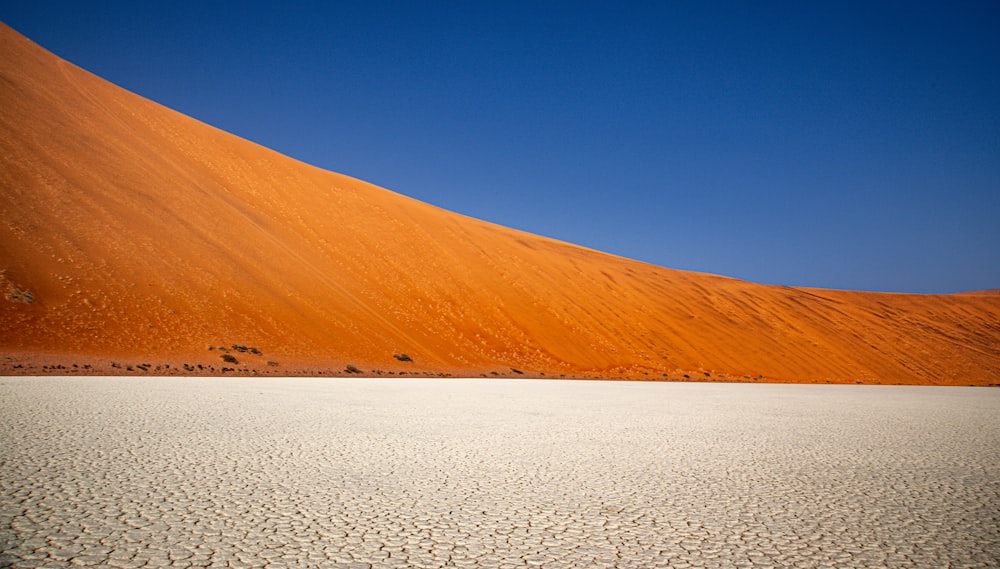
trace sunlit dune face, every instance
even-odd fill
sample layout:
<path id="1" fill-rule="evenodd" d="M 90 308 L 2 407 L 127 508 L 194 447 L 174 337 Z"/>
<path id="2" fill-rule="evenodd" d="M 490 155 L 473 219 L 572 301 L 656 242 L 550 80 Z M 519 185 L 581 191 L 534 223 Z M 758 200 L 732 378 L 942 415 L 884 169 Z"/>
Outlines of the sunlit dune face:
<path id="1" fill-rule="evenodd" d="M 317 169 L 145 100 L 61 60 L 4 26 L 0 30 L 0 274 L 0 351 L 9 354 L 4 373 L 15 373 L 11 362 L 29 355 L 66 362 L 152 361 L 194 374 L 208 369 L 342 371 L 350 364 L 360 371 L 713 380 L 981 384 L 1000 383 L 1000 295 L 909 295 L 801 289 L 763 285 L 649 265 L 464 217 L 342 175 Z"/>

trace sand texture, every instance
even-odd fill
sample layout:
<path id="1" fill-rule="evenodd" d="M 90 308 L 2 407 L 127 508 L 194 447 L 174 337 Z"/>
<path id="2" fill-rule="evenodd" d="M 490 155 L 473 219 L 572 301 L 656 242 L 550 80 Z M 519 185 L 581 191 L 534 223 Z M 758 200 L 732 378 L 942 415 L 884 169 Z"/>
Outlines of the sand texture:
<path id="1" fill-rule="evenodd" d="M 236 351 L 231 373 L 341 372 L 351 363 L 363 373 L 449 373 L 554 376 L 717 379 L 775 381 L 988 384 L 1000 382 L 1000 296 L 995 294 L 925 295 L 850 292 L 773 286 L 654 266 L 465 217 L 343 175 L 318 169 L 207 125 L 124 90 L 49 53 L 7 27 L 0 25 L 0 291 L 0 373 L 39 373 L 42 366 L 116 373 L 109 362 L 150 363 L 142 372 L 217 373 L 226 365 L 216 345 L 256 347 L 262 355 Z M 403 363 L 392 356 L 403 352 L 414 360 Z"/>

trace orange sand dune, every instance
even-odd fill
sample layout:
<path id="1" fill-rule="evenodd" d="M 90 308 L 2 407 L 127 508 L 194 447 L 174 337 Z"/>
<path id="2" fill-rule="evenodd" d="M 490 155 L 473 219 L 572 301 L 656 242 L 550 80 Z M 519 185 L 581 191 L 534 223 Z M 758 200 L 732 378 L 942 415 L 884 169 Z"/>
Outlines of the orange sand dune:
<path id="1" fill-rule="evenodd" d="M 150 362 L 149 372 L 218 373 L 224 365 L 216 346 L 238 344 L 258 348 L 262 355 L 234 351 L 234 373 L 331 373 L 353 364 L 365 373 L 513 374 L 512 367 L 531 375 L 703 379 L 970 384 L 1000 383 L 1000 297 L 993 295 L 906 295 L 806 289 L 764 285 L 650 265 L 465 217 L 340 174 L 315 168 L 202 123 L 126 91 L 64 61 L 2 25 L 0 29 L 0 213 L 0 286 L 7 298 L 0 303 L 0 372 L 17 373 L 72 369 L 97 372 L 114 362 Z M 412 356 L 412 363 L 393 358 L 399 352 Z"/>

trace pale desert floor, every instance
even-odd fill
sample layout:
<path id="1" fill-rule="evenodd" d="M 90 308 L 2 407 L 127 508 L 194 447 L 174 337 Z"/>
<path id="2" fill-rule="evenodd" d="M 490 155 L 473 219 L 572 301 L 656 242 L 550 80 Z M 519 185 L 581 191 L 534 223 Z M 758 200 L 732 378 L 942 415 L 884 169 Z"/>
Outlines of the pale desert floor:
<path id="1" fill-rule="evenodd" d="M 1000 567 L 1000 390 L 983 388 L 594 382 L 473 379 L 55 378 L 0 378 L 0 566 L 215 567 Z"/>

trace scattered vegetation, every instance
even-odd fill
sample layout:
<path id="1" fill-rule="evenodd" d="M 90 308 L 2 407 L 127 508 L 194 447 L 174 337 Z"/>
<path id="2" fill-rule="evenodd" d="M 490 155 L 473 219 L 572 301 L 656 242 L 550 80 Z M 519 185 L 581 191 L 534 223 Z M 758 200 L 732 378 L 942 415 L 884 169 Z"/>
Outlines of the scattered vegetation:
<path id="1" fill-rule="evenodd" d="M 358 368 L 353 365 L 349 364 L 348 364 L 344 370 L 348 373 L 353 373 L 360 374 L 361 372 Z"/>
<path id="2" fill-rule="evenodd" d="M 232 343 L 229 348 L 221 344 L 217 346 L 208 343 L 208 350 L 222 352 L 220 357 L 224 362 L 238 365 L 239 361 L 231 352 L 247 353 L 259 356 L 263 355 L 260 349 L 256 347 L 238 343 Z M 233 368 L 222 367 L 221 372 L 234 371 L 238 371 Z M 279 363 L 272 361 L 267 361 L 267 365 L 276 367 Z M 187 368 L 191 366 L 184 365 L 187 371 L 193 371 L 193 367 L 190 369 Z M 198 365 L 198 370 L 204 370 L 203 366 Z M 210 365 L 209 369 L 214 371 Z"/>
<path id="3" fill-rule="evenodd" d="M 268 366 L 276 367 L 279 365 L 278 362 L 270 360 L 268 360 L 267 363 Z"/>
<path id="4" fill-rule="evenodd" d="M 402 353 L 398 354 L 393 354 L 393 357 L 398 360 L 402 362 L 411 362 L 413 361 L 411 357 L 407 354 L 405 353 Z"/>
<path id="5" fill-rule="evenodd" d="M 211 344 L 207 345 L 209 351 L 217 350 L 226 353 L 230 353 L 230 350 L 242 353 L 249 353 L 255 355 L 262 355 L 262 353 L 257 347 L 234 343 L 228 348 L 222 345 L 217 347 Z"/>
<path id="6" fill-rule="evenodd" d="M 511 367 L 510 370 L 514 373 L 519 374 L 523 374 L 524 372 L 518 369 Z"/>

